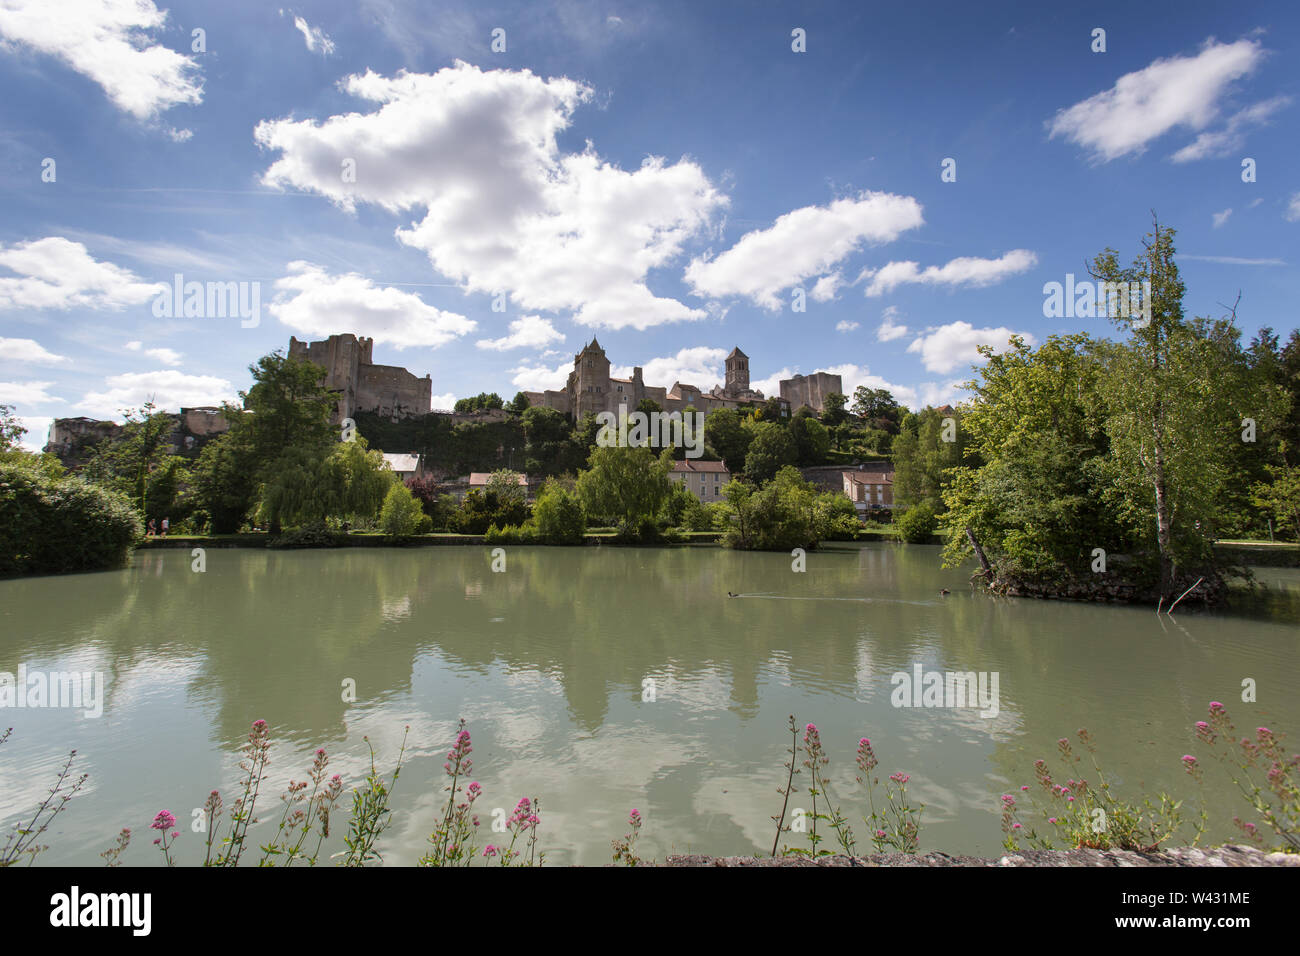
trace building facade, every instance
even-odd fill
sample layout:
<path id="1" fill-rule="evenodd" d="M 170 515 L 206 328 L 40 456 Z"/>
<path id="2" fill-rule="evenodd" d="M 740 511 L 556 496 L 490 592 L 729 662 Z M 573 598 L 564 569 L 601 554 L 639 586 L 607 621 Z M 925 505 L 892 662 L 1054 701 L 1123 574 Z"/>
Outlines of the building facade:
<path id="1" fill-rule="evenodd" d="M 683 485 L 702 502 L 707 504 L 724 500 L 721 490 L 732 478 L 724 462 L 686 459 L 674 462 L 673 470 L 669 474 L 669 479 Z"/>
<path id="2" fill-rule="evenodd" d="M 432 384 L 429 374 L 420 379 L 402 367 L 375 364 L 372 359 L 373 339 L 350 334 L 330 335 L 326 340 L 308 343 L 290 336 L 289 356 L 314 362 L 325 370 L 324 386 L 338 393 L 338 403 L 334 418 L 336 423 L 358 411 L 373 412 L 397 419 L 427 414 L 431 409 Z"/>

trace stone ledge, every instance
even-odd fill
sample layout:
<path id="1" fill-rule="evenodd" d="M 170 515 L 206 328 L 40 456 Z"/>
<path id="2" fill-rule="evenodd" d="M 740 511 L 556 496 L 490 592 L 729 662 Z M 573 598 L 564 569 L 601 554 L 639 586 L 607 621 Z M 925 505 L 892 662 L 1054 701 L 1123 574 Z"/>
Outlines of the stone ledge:
<path id="1" fill-rule="evenodd" d="M 1245 867 L 1300 866 L 1300 854 L 1262 851 L 1249 846 L 1227 845 L 1203 849 L 1193 847 L 1177 848 L 1150 853 L 1116 850 L 1025 850 L 991 859 L 954 855 L 936 851 L 912 855 L 899 853 L 875 854 L 867 857 L 829 856 L 814 860 L 803 857 L 714 857 L 698 855 L 669 855 L 662 865 L 680 867 L 703 866 L 736 867 L 806 866 L 835 867 L 1131 867 Z"/>

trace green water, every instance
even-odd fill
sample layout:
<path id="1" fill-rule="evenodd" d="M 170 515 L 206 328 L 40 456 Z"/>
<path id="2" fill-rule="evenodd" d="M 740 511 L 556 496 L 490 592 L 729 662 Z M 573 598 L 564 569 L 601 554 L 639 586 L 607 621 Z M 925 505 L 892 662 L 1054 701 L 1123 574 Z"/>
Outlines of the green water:
<path id="1" fill-rule="evenodd" d="M 1181 769 L 1180 755 L 1195 751 L 1190 729 L 1212 699 L 1225 702 L 1240 728 L 1300 732 L 1300 571 L 1260 571 L 1271 596 L 1249 610 L 1159 618 L 1150 610 L 988 597 L 969 591 L 966 571 L 940 571 L 937 548 L 872 544 L 809 554 L 806 573 L 793 573 L 788 555 L 735 553 L 719 549 L 507 548 L 506 571 L 494 574 L 488 549 L 472 547 L 284 552 L 209 549 L 205 573 L 194 572 L 188 551 L 142 551 L 127 571 L 0 582 L 0 669 L 103 671 L 107 699 L 99 719 L 73 709 L 0 709 L 0 728 L 15 727 L 0 753 L 0 819 L 7 828 L 42 797 L 70 749 L 76 748 L 87 786 L 45 836 L 44 863 L 96 863 L 122 826 L 136 833 L 126 865 L 160 862 L 147 825 L 161 808 L 180 820 L 179 861 L 201 857 L 190 816 L 215 786 L 231 799 L 241 744 L 253 719 L 268 720 L 275 740 L 261 819 L 277 819 L 278 795 L 289 779 L 303 780 L 316 747 L 326 747 L 334 770 L 353 783 L 368 769 L 367 735 L 383 768 L 392 768 L 405 724 L 412 728 L 383 853 L 389 864 L 410 864 L 420 857 L 441 803 L 442 765 L 459 716 L 468 719 L 485 828 L 494 806 L 510 811 L 521 795 L 541 798 L 543 843 L 551 863 L 605 863 L 634 806 L 646 820 L 640 849 L 649 857 L 675 852 L 746 854 L 771 850 L 789 713 L 820 726 L 838 799 L 852 820 L 862 815 L 852 759 L 859 736 L 871 737 L 884 773 L 906 771 L 912 796 L 924 804 L 922 847 L 985 855 L 1000 852 L 999 796 L 1032 780 L 1032 760 L 1054 755 L 1056 739 L 1087 726 L 1098 741 L 1103 765 L 1121 792 L 1175 791 L 1197 805 L 1201 792 Z M 930 670 L 998 673 L 999 714 L 990 720 L 972 709 L 892 707 L 892 673 Z M 1232 816 L 1247 809 L 1213 771 L 1205 787 L 1216 841 L 1233 838 Z M 1244 678 L 1257 681 L 1258 703 L 1240 702 Z M 347 679 L 355 681 L 357 701 L 342 700 Z M 642 699 L 646 678 L 654 681 L 654 701 Z M 264 822 L 251 835 L 264 842 L 272 826 Z"/>

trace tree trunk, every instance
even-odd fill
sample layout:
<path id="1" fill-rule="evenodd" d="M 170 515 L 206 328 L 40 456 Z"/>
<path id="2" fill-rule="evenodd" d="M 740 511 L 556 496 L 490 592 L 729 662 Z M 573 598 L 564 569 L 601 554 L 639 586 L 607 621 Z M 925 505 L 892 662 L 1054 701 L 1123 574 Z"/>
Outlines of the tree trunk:
<path id="1" fill-rule="evenodd" d="M 965 533 L 979 561 L 987 582 L 992 582 L 993 574 L 990 564 L 983 550 L 970 527 L 965 527 Z"/>

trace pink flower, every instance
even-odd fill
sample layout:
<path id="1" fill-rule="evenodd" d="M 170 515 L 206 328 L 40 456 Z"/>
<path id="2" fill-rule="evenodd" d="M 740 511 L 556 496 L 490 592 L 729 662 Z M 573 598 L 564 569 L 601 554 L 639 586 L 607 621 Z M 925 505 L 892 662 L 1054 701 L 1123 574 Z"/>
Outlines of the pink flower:
<path id="1" fill-rule="evenodd" d="M 150 828 L 162 831 L 172 829 L 176 823 L 175 817 L 168 810 L 161 810 L 156 816 Z"/>
<path id="2" fill-rule="evenodd" d="M 1050 817 L 1052 818 L 1049 818 L 1048 822 L 1052 824 L 1056 824 L 1058 819 L 1054 817 Z"/>

